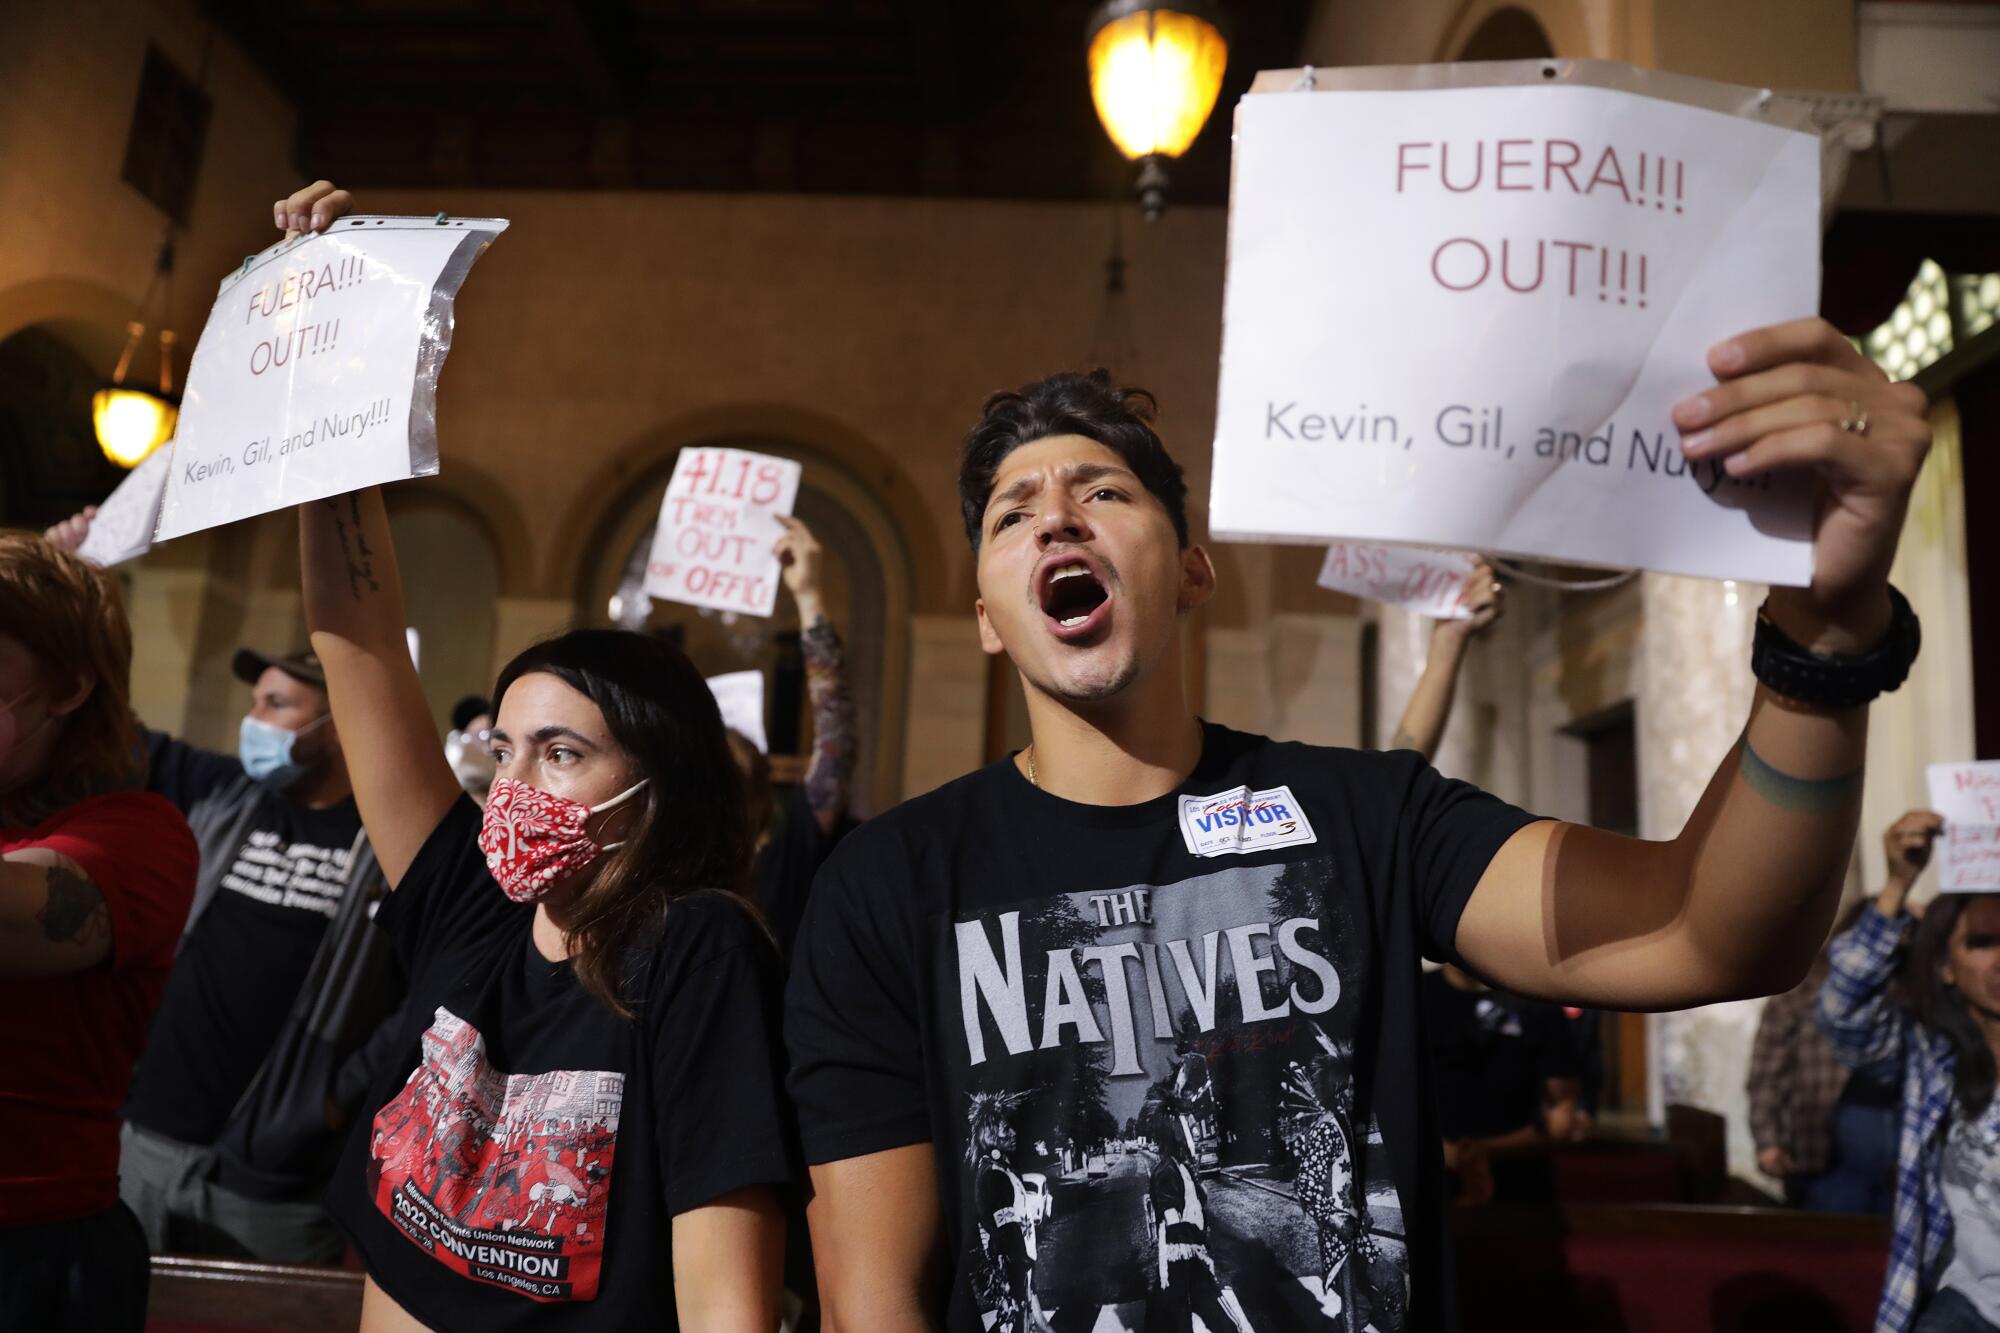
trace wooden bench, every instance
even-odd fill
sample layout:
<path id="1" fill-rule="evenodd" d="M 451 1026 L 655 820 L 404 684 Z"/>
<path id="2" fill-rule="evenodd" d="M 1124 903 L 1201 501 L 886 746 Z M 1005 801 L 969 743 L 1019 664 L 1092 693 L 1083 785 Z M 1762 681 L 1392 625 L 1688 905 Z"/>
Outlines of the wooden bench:
<path id="1" fill-rule="evenodd" d="M 1696 1205 L 1573 1204 L 1550 1209 L 1453 1209 L 1460 1311 L 1465 1333 L 1511 1333 L 1518 1329 L 1559 1329 L 1566 1333 L 1868 1333 L 1888 1256 L 1887 1219 L 1811 1214 L 1782 1209 Z M 349 1333 L 359 1325 L 363 1275 L 351 1269 L 160 1256 L 153 1263 L 149 1333 Z"/>
<path id="2" fill-rule="evenodd" d="M 147 1333 L 353 1333 L 360 1323 L 363 1273 L 347 1268 L 278 1264 L 165 1255 L 152 1259 Z"/>
<path id="3" fill-rule="evenodd" d="M 1520 1328 L 1562 1329 L 1567 1333 L 1774 1333 L 1868 1333 L 1886 1269 L 1890 1233 L 1888 1219 L 1807 1213 L 1778 1208 L 1695 1205 L 1573 1205 L 1547 1209 L 1480 1208 L 1454 1210 L 1459 1304 L 1465 1333 L 1501 1333 Z"/>

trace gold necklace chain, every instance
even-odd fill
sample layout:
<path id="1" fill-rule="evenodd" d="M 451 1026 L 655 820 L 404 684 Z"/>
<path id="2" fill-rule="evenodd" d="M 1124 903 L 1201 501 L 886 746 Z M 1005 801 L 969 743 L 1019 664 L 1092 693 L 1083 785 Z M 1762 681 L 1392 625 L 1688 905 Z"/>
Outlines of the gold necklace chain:
<path id="1" fill-rule="evenodd" d="M 1026 752 L 1028 776 L 1032 786 L 1039 789 L 1039 785 L 1034 754 L 1034 748 L 1032 743 Z"/>

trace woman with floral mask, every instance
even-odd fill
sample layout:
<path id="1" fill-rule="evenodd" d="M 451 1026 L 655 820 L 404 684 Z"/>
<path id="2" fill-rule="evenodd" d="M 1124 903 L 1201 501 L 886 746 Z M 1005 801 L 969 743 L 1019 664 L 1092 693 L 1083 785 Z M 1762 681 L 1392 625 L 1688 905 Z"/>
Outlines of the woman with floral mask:
<path id="1" fill-rule="evenodd" d="M 750 847 L 737 776 L 714 697 L 684 655 L 664 642 L 624 631 L 580 630 L 527 648 L 498 675 L 491 742 L 497 771 L 483 815 L 446 764 L 405 640 L 401 581 L 379 492 L 370 490 L 300 507 L 304 606 L 366 829 L 392 891 L 377 914 L 409 972 L 408 1018 L 330 1185 L 328 1205 L 367 1264 L 363 1329 L 679 1329 L 767 1333 L 777 1325 L 783 1220 L 778 1193 L 792 1177 L 777 1038 L 778 972 L 775 949 L 742 895 Z M 348 197 L 323 184 L 279 204 L 279 222 L 294 231 L 345 212 Z"/>
<path id="2" fill-rule="evenodd" d="M 0 532 L 0 1328 L 138 1330 L 144 1323 L 149 1269 L 144 1233 L 119 1196 L 119 1111 L 195 888 L 196 848 L 185 821 L 164 799 L 141 791 L 142 751 L 128 696 L 132 638 L 115 580 L 37 536 Z"/>
<path id="3" fill-rule="evenodd" d="M 484 814 L 463 791 L 428 731 L 426 703 L 401 637 L 400 585 L 379 495 L 370 491 L 301 509 L 306 606 L 367 830 L 393 891 L 378 913 L 410 975 L 408 1020 L 329 1191 L 329 1206 L 370 1270 L 364 1328 L 624 1327 L 767 1330 L 774 1326 L 782 1245 L 777 1188 L 791 1177 L 781 1109 L 776 953 L 741 895 L 749 851 L 736 774 L 712 694 L 684 656 L 665 642 L 620 631 L 580 630 L 527 649 L 500 673 L 492 745 L 497 772 Z M 367 548 L 377 589 L 353 596 L 345 563 Z"/>

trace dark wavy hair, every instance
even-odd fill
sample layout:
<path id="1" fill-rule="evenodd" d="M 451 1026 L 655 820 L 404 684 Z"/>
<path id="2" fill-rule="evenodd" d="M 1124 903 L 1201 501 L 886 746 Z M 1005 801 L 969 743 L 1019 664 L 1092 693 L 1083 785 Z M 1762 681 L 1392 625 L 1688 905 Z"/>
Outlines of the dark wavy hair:
<path id="1" fill-rule="evenodd" d="M 117 576 L 61 549 L 33 532 L 0 531 L 0 629 L 21 643 L 34 658 L 40 686 L 59 698 L 87 686 L 85 702 L 57 722 L 62 737 L 45 768 L 20 790 L 0 796 L 0 824 L 30 824 L 87 796 L 137 786 L 143 776 L 144 762 L 139 728 L 130 704 L 130 675 L 133 641 Z"/>
<path id="2" fill-rule="evenodd" d="M 959 472 L 959 493 L 966 532 L 975 554 L 981 549 L 983 517 L 996 474 L 1005 458 L 1020 446 L 1055 435 L 1077 435 L 1094 440 L 1117 453 L 1144 486 L 1167 509 L 1182 547 L 1189 545 L 1185 477 L 1151 425 L 1158 407 L 1155 398 L 1143 388 L 1114 387 L 1105 369 L 1085 373 L 1067 372 L 1053 375 L 1011 392 L 996 392 L 985 401 L 980 419 L 963 442 Z"/>
<path id="3" fill-rule="evenodd" d="M 1994 1095 L 1997 1069 L 1993 1053 L 1959 989 L 1945 982 L 1940 972 L 1949 959 L 1950 941 L 1969 904 L 1987 894 L 1939 894 L 1930 904 L 1919 921 L 1911 951 L 1911 968 L 1918 1018 L 1948 1039 L 1955 1053 L 1955 1094 L 1966 1116 L 1982 1115 Z"/>
<path id="4" fill-rule="evenodd" d="M 600 710 L 610 733 L 648 781 L 632 799 L 637 821 L 571 905 L 566 939 L 577 978 L 598 1001 L 622 1019 L 634 1016 L 625 996 L 628 968 L 638 952 L 657 942 L 674 901 L 691 893 L 715 890 L 732 896 L 754 916 L 745 892 L 751 852 L 740 779 L 713 694 L 683 652 L 663 639 L 622 630 L 580 629 L 537 643 L 516 656 L 500 673 L 494 691 L 495 707 L 515 681 L 531 673 L 549 673 L 589 699 Z"/>

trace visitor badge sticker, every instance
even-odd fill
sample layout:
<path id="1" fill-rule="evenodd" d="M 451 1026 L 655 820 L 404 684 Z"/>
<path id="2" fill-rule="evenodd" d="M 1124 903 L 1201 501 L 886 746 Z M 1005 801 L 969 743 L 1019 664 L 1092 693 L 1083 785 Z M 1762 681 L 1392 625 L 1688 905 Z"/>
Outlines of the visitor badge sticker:
<path id="1" fill-rule="evenodd" d="M 1500 555 L 1800 586 L 1811 581 L 1810 481 L 1790 476 L 1735 480 L 1717 460 L 1689 461 L 1669 409 L 1716 382 L 1705 357 L 1728 336 L 1812 315 L 1819 309 L 1819 140 L 1756 115 L 1757 91 L 1675 79 L 1752 108 L 1740 115 L 1557 76 L 1544 62 L 1520 62 L 1532 84 L 1382 88 L 1399 70 L 1316 71 L 1317 90 L 1251 92 L 1237 106 L 1210 527 L 1220 539 L 1323 543 L 1339 539 L 1481 550 Z"/>
<path id="2" fill-rule="evenodd" d="M 1317 841 L 1309 820 L 1287 785 L 1256 792 L 1244 786 L 1209 796 L 1182 795 L 1179 799 L 1179 824 L 1189 852 L 1199 858 L 1249 853 Z"/>
<path id="3" fill-rule="evenodd" d="M 729 448 L 683 448 L 664 497 L 647 566 L 644 590 L 648 595 L 701 607 L 765 617 L 773 614 L 781 566 L 772 549 L 785 531 L 776 516 L 792 514 L 803 467 L 793 460 Z"/>
<path id="4" fill-rule="evenodd" d="M 1438 619 L 1469 619 L 1472 613 L 1464 604 L 1464 592 L 1477 560 L 1469 554 L 1359 542 L 1333 542 L 1328 548 L 1317 582 L 1321 587 L 1404 608 Z"/>
<path id="5" fill-rule="evenodd" d="M 76 555 L 106 568 L 146 554 L 151 548 L 172 455 L 172 448 L 165 444 L 146 457 L 100 506 Z"/>
<path id="6" fill-rule="evenodd" d="M 1945 827 L 1936 845 L 1940 891 L 1950 893 L 1979 893 L 2000 891 L 2000 761 L 1933 764 L 1925 770 L 1932 809 L 1944 818 Z"/>
<path id="7" fill-rule="evenodd" d="M 271 511 L 436 471 L 435 386 L 452 338 L 454 298 L 474 261 L 508 225 L 505 220 L 352 216 L 262 251 L 224 279 L 190 364 L 155 540 L 163 540 Z"/>

